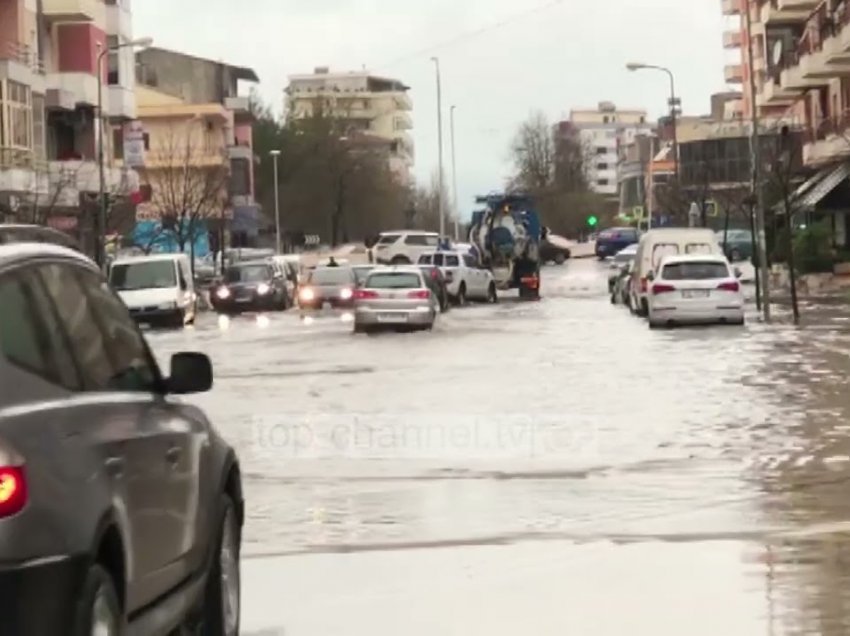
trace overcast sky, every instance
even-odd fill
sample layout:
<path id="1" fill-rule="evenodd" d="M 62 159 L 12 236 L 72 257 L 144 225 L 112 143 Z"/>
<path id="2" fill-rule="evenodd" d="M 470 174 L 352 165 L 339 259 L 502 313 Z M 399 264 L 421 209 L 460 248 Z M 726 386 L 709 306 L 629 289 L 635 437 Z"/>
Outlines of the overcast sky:
<path id="1" fill-rule="evenodd" d="M 609 100 L 624 108 L 647 107 L 654 119 L 665 109 L 668 89 L 666 76 L 652 72 L 628 73 L 623 66 L 628 60 L 669 66 L 675 74 L 686 114 L 709 112 L 709 95 L 725 89 L 722 69 L 730 54 L 722 50 L 723 19 L 720 0 L 611 0 L 584 2 L 577 0 L 245 0 L 139 0 L 133 3 L 135 36 L 153 36 L 157 45 L 256 69 L 262 95 L 280 110 L 288 74 L 311 72 L 315 66 L 330 66 L 333 71 L 366 69 L 403 80 L 412 90 L 417 179 L 426 183 L 438 166 L 435 74 L 431 56 L 439 55 L 442 67 L 447 185 L 451 180 L 448 115 L 450 105 L 455 104 L 458 184 L 462 214 L 468 216 L 475 195 L 500 188 L 509 169 L 507 148 L 515 128 L 532 110 L 540 109 L 554 121 L 568 114 L 570 108 L 593 107 L 601 100 Z"/>

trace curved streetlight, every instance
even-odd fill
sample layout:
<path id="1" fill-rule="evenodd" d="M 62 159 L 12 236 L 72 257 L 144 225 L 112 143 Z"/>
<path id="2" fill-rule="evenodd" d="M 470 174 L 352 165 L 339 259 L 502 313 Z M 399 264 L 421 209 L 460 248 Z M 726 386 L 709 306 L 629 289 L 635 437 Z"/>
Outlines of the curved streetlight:
<path id="1" fill-rule="evenodd" d="M 99 133 L 98 152 L 99 174 L 99 194 L 100 204 L 98 220 L 98 232 L 97 255 L 101 269 L 106 270 L 106 249 L 105 245 L 107 209 L 105 175 L 104 128 L 103 97 L 103 58 L 110 53 L 125 48 L 135 47 L 140 48 L 149 48 L 153 42 L 153 37 L 143 37 L 118 44 L 114 46 L 104 48 L 98 43 L 99 52 L 96 63 L 98 87 L 98 105 Z"/>
<path id="2" fill-rule="evenodd" d="M 442 104 L 441 75 L 439 58 L 433 56 L 431 60 L 435 65 L 436 76 L 438 120 L 438 142 L 439 164 L 439 226 L 440 240 L 442 241 L 445 235 L 445 207 L 443 202 L 444 192 L 443 144 Z"/>
<path id="3" fill-rule="evenodd" d="M 669 68 L 661 66 L 634 62 L 626 64 L 627 70 L 634 72 L 642 70 L 656 70 L 667 74 L 670 81 L 670 96 L 669 103 L 672 129 L 673 139 L 673 150 L 675 174 L 678 181 L 679 171 L 679 158 L 677 132 L 677 108 L 679 100 L 676 96 L 675 79 L 673 72 Z"/>

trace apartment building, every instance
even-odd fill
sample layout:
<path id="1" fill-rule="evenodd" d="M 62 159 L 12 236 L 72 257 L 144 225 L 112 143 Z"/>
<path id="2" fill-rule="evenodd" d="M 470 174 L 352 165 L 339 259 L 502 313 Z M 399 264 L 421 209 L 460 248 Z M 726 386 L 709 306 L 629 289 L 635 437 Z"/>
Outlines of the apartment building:
<path id="1" fill-rule="evenodd" d="M 413 139 L 409 131 L 413 128 L 412 112 L 413 106 L 409 94 L 409 88 L 399 80 L 376 76 L 366 72 L 354 72 L 332 73 L 328 67 L 319 67 L 311 74 L 290 76 L 288 86 L 285 91 L 285 108 L 288 118 L 303 119 L 320 113 L 345 122 L 349 129 L 363 139 L 374 137 L 388 141 L 390 148 L 390 167 L 399 179 L 407 183 L 411 178 L 411 172 L 415 159 L 415 151 Z"/>
<path id="2" fill-rule="evenodd" d="M 102 79 L 104 129 L 135 117 L 133 58 L 130 49 L 109 50 L 132 39 L 132 14 L 129 0 L 0 0 L 0 216 L 7 219 L 46 222 L 76 234 L 89 245 L 93 231 L 85 210 L 99 192 L 98 161 L 98 74 Z M 105 141 L 107 191 L 118 199 L 138 190 L 138 176 L 130 169 L 117 169 L 111 165 L 111 134 Z"/>
<path id="3" fill-rule="evenodd" d="M 633 142 L 638 135 L 647 134 L 652 131 L 652 126 L 647 120 L 647 110 L 632 109 L 628 110 L 619 109 L 612 102 L 601 102 L 596 109 L 575 109 L 570 112 L 569 119 L 557 127 L 559 137 L 578 141 L 583 151 L 586 174 L 590 188 L 596 192 L 615 199 L 618 195 L 619 177 L 618 169 L 621 159 L 621 149 Z"/>
<path id="4" fill-rule="evenodd" d="M 215 218 L 208 219 L 207 224 L 215 242 L 223 233 L 229 238 L 229 244 L 239 246 L 255 245 L 264 226 L 260 208 L 255 199 L 255 156 L 253 148 L 253 118 L 249 97 L 240 93 L 242 82 L 255 83 L 260 80 L 254 70 L 160 48 L 151 47 L 136 53 L 136 72 L 140 103 L 139 118 L 146 135 L 148 151 L 161 154 L 166 135 L 173 138 L 176 129 L 186 143 L 194 146 L 202 139 L 206 154 L 202 162 L 207 168 L 220 168 L 219 160 L 223 158 L 229 175 L 228 196 L 223 225 Z M 143 212 L 142 224 L 147 226 L 157 221 L 158 213 L 149 206 Z M 208 247 L 205 235 L 196 247 L 202 254 Z M 146 162 L 144 173 L 150 175 L 152 166 Z M 152 203 L 162 199 L 153 192 Z"/>
<path id="5" fill-rule="evenodd" d="M 722 10 L 732 23 L 723 41 L 732 51 L 740 51 L 741 63 L 727 66 L 727 80 L 744 82 L 743 112 L 748 115 L 756 107 L 764 119 L 803 132 L 802 164 L 809 179 L 800 186 L 801 205 L 816 215 L 823 206 L 830 208 L 841 246 L 850 243 L 845 227 L 850 221 L 850 202 L 835 194 L 846 185 L 850 172 L 850 55 L 850 7 L 846 1 L 834 0 L 722 0 Z M 748 85 L 751 72 L 756 85 L 755 100 L 749 98 Z M 752 70 L 748 64 L 747 48 L 751 39 L 754 52 Z M 747 10 L 752 28 L 747 29 Z"/>

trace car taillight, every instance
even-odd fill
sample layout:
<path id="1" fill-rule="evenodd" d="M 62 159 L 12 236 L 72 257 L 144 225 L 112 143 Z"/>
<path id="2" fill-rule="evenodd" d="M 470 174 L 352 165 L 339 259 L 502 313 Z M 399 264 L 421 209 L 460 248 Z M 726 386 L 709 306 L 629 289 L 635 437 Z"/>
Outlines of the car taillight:
<path id="1" fill-rule="evenodd" d="M 408 298 L 415 299 L 426 299 L 430 298 L 431 294 L 430 290 L 424 289 L 412 291 L 408 294 Z"/>
<path id="2" fill-rule="evenodd" d="M 732 281 L 730 282 L 724 282 L 719 284 L 717 288 L 719 290 L 727 291 L 732 292 L 740 292 L 740 284 L 736 281 Z"/>
<path id="3" fill-rule="evenodd" d="M 675 287 L 671 285 L 661 283 L 657 283 L 652 286 L 652 291 L 653 295 L 655 295 L 677 291 Z"/>
<path id="4" fill-rule="evenodd" d="M 361 289 L 355 289 L 354 292 L 354 299 L 359 300 L 370 299 L 374 299 L 378 298 L 378 294 L 374 291 Z"/>
<path id="5" fill-rule="evenodd" d="M 0 518 L 7 517 L 14 515 L 21 511 L 27 503 L 27 492 L 25 475 L 22 467 L 0 467 Z"/>

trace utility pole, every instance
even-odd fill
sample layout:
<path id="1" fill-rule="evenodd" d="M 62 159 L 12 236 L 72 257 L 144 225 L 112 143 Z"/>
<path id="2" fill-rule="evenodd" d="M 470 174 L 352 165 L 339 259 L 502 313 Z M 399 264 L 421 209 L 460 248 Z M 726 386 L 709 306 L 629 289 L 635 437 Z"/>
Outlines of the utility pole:
<path id="1" fill-rule="evenodd" d="M 751 190 L 756 202 L 755 213 L 755 221 L 757 237 L 759 272 L 761 277 L 762 310 L 764 320 L 767 324 L 771 320 L 770 297 L 770 280 L 767 259 L 764 202 L 764 193 L 760 183 L 761 163 L 761 148 L 759 130 L 759 118 L 756 100 L 757 93 L 753 69 L 754 65 L 754 59 L 751 12 L 752 8 L 752 0 L 746 0 L 744 8 L 747 44 L 747 58 L 749 82 L 749 100 L 751 112 L 751 126 L 750 143 L 752 178 L 751 183 Z"/>
<path id="2" fill-rule="evenodd" d="M 280 215 L 279 186 L 278 160 L 281 153 L 281 151 L 276 149 L 269 152 L 273 158 L 274 178 L 274 190 L 275 212 L 276 246 L 276 253 L 280 255 L 283 251 L 281 231 Z"/>
<path id="3" fill-rule="evenodd" d="M 459 213 L 458 202 L 457 179 L 456 161 L 455 140 L 455 123 L 454 114 L 457 106 L 452 105 L 450 111 L 451 147 L 452 176 L 453 182 L 453 199 L 454 221 L 454 239 L 456 242 L 460 240 L 459 231 Z"/>
<path id="4" fill-rule="evenodd" d="M 439 59 L 436 57 L 432 57 L 436 70 L 437 99 L 438 141 L 439 163 L 439 173 L 438 178 L 439 186 L 439 230 L 441 241 L 445 235 L 445 216 L 444 193 L 443 141 L 442 108 L 441 76 Z"/>

